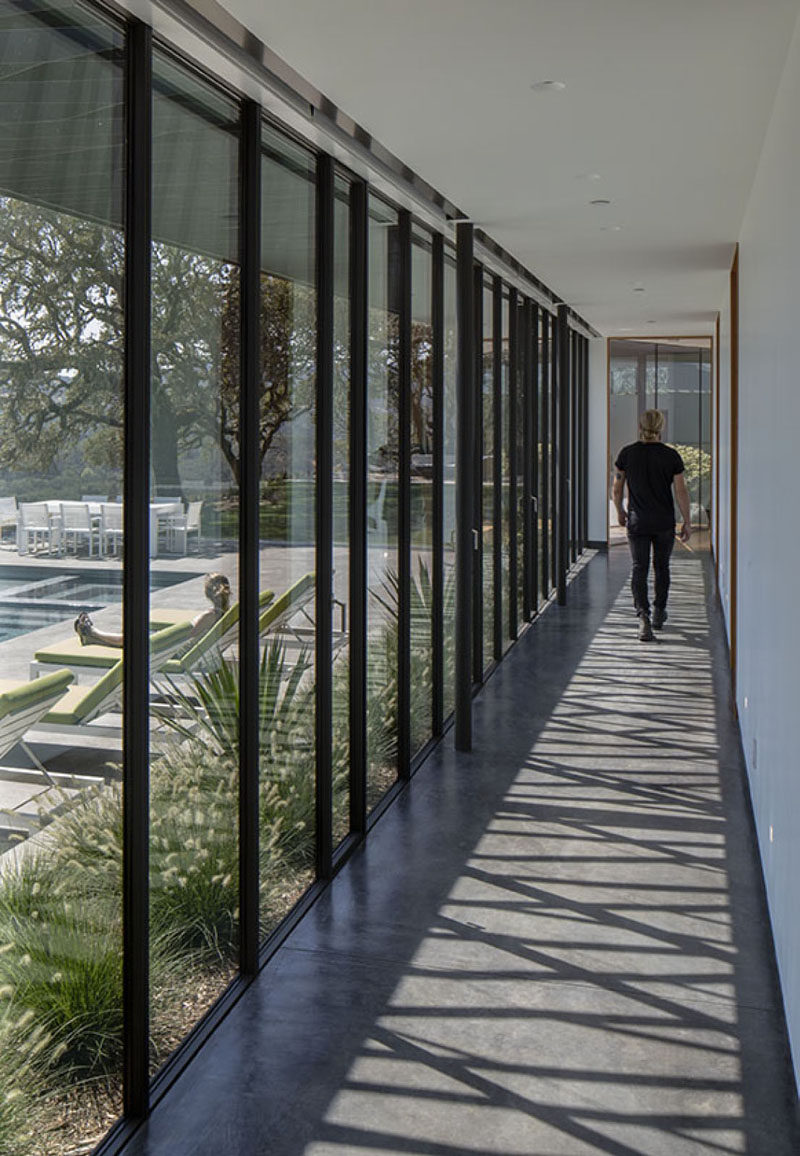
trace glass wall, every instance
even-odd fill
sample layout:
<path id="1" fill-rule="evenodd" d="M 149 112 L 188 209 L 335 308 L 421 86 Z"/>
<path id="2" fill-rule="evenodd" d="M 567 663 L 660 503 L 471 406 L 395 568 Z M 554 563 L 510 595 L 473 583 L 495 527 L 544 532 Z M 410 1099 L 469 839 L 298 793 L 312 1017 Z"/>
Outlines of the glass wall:
<path id="1" fill-rule="evenodd" d="M 144 1113 L 150 1080 L 175 1052 L 242 971 L 251 973 L 259 944 L 273 951 L 310 886 L 331 875 L 333 848 L 347 854 L 386 792 L 455 707 L 457 288 L 455 252 L 448 240 L 411 219 L 411 315 L 405 310 L 407 217 L 340 167 L 335 169 L 331 216 L 328 160 L 274 124 L 256 122 L 237 97 L 165 48 L 82 5 L 0 2 L 0 475 L 0 1149 L 24 1156 L 90 1151 L 122 1112 L 123 1052 L 129 1107 Z M 484 671 L 510 642 L 513 606 L 521 621 L 525 509 L 523 360 L 511 379 L 509 286 L 481 267 L 476 276 L 478 323 L 467 332 L 478 355 L 469 416 L 477 415 L 475 548 L 463 562 L 475 584 Z M 332 697 L 316 650 L 318 544 L 331 529 L 333 552 Z M 552 492 L 553 398 L 542 388 L 536 456 L 540 493 Z M 398 716 L 398 656 L 411 643 L 410 752 Z M 150 232 L 124 217 L 126 187 L 153 189 Z M 145 125 L 125 107 L 125 91 L 152 101 L 152 169 Z M 317 421 L 317 399 L 333 399 L 333 444 L 323 443 Z M 400 557 L 398 515 L 410 509 L 410 556 Z M 410 369 L 409 421 L 400 428 L 402 370 Z M 512 536 L 512 445 L 516 452 L 516 535 Z M 246 439 L 240 416 L 244 399 L 257 417 Z M 401 440 L 409 435 L 410 467 L 400 476 Z M 242 441 L 257 449 L 257 470 L 248 470 Z M 331 461 L 332 525 L 326 500 L 327 461 Z M 438 254 L 443 250 L 443 297 L 437 296 Z M 707 440 L 707 397 L 696 408 Z M 442 573 L 441 605 L 435 607 L 434 576 Z M 442 621 L 441 686 L 435 679 Z M 333 286 L 322 276 L 333 253 Z"/>
<path id="2" fill-rule="evenodd" d="M 151 1063 L 154 1071 L 226 987 L 237 967 L 238 939 L 238 668 L 222 651 L 222 642 L 207 647 L 208 636 L 238 604 L 239 397 L 238 106 L 159 52 L 154 58 L 150 520 L 151 586 L 156 587 L 167 558 L 185 558 L 179 601 L 173 591 L 151 592 L 150 677 L 157 691 L 151 699 L 150 837 L 150 897 Z M 188 625 L 191 648 L 180 658 L 181 630 Z"/>
<path id="3" fill-rule="evenodd" d="M 516 591 L 511 589 L 510 551 L 511 547 L 511 465 L 510 450 L 512 435 L 512 408 L 510 362 L 510 306 L 508 294 L 504 292 L 502 298 L 501 321 L 501 446 L 501 555 L 502 623 L 502 650 L 507 650 L 511 642 L 511 600 L 516 598 Z"/>
<path id="4" fill-rule="evenodd" d="M 312 153 L 265 126 L 261 142 L 260 456 L 261 460 L 259 584 L 261 661 L 260 682 L 260 827 L 261 869 L 260 896 L 262 935 L 270 933 L 313 879 L 315 859 L 315 468 L 316 308 L 315 159 Z"/>
<path id="5" fill-rule="evenodd" d="M 370 194 L 368 232 L 368 285 L 367 448 L 368 470 L 367 505 L 368 600 L 367 609 L 367 787 L 369 811 L 398 777 L 398 597 L 399 559 L 398 526 L 399 398 L 399 236 L 397 211 L 378 198 Z"/>
<path id="6" fill-rule="evenodd" d="M 482 545 L 482 576 L 483 670 L 487 669 L 495 660 L 495 461 L 497 432 L 495 426 L 495 317 L 493 284 L 491 280 L 486 280 L 483 287 L 482 321 L 483 331 L 482 354 L 482 417 L 481 509 L 482 519 L 481 537 Z"/>
<path id="7" fill-rule="evenodd" d="M 638 417 L 647 408 L 659 408 L 665 415 L 665 425 L 662 440 L 675 446 L 683 457 L 693 525 L 701 529 L 708 529 L 711 518 L 711 450 L 710 435 L 711 339 L 688 338 L 654 342 L 631 339 L 614 339 L 609 341 L 610 420 L 610 448 L 609 477 L 613 476 L 613 462 L 621 447 L 638 437 Z M 613 538 L 625 537 L 616 526 L 616 514 L 610 506 L 610 524 Z"/>
<path id="8" fill-rule="evenodd" d="M 333 254 L 334 258 L 333 389 L 333 525 L 334 603 L 332 732 L 333 736 L 333 845 L 338 845 L 349 832 L 350 784 L 350 660 L 349 627 L 351 620 L 350 593 L 350 505 L 351 375 L 350 241 L 350 182 L 343 174 L 335 177 Z"/>
<path id="9" fill-rule="evenodd" d="M 433 385 L 432 270 L 431 240 L 429 236 L 415 234 L 412 243 L 411 388 L 410 470 L 411 590 L 410 620 L 411 638 L 411 695 L 410 704 L 411 750 L 413 756 L 431 737 L 433 732 L 433 617 L 432 590 L 433 568 L 433 416 L 434 408 Z"/>
<path id="10" fill-rule="evenodd" d="M 527 339 L 527 308 L 525 302 L 518 302 L 517 307 L 516 331 L 517 335 L 517 351 L 512 395 L 514 399 L 516 432 L 515 475 L 517 576 L 516 593 L 518 630 L 525 621 L 525 590 L 527 581 L 525 540 L 526 514 L 531 497 L 525 482 L 528 476 L 527 467 L 526 415 L 525 374 L 526 358 L 530 356 L 530 343 Z"/>
<path id="11" fill-rule="evenodd" d="M 82 1149 L 111 1124 L 122 1108 L 122 852 L 120 826 L 123 784 L 120 649 L 109 650 L 104 701 L 91 702 L 90 672 L 79 685 L 69 657 L 81 647 L 72 629 L 77 606 L 120 639 L 122 580 L 119 540 L 101 534 L 101 508 L 121 510 L 124 429 L 123 366 L 124 42 L 121 29 L 93 10 L 74 3 L 33 3 L 0 7 L 0 508 L 2 512 L 0 591 L 25 586 L 19 597 L 0 603 L 0 962 L 0 1146 L 5 1151 L 63 1153 Z M 86 742 L 86 725 L 102 704 L 111 715 L 103 741 Z M 59 741 L 29 734 L 27 750 L 17 744 L 29 729 L 61 722 Z M 39 679 L 29 683 L 29 665 L 38 647 L 49 651 Z M 47 825 L 47 841 L 26 842 Z"/>
<path id="12" fill-rule="evenodd" d="M 452 713 L 455 701 L 455 546 L 456 524 L 455 479 L 456 444 L 456 270 L 454 254 L 445 250 L 444 269 L 444 287 L 443 414 L 444 420 L 443 437 L 443 588 L 443 715 L 445 719 Z"/>

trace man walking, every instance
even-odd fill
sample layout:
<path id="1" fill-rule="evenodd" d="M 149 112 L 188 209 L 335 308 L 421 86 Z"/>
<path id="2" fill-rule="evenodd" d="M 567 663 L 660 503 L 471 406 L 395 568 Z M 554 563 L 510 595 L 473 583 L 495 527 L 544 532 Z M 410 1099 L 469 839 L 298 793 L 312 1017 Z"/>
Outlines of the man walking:
<path id="1" fill-rule="evenodd" d="M 639 441 L 626 446 L 620 452 L 615 463 L 616 470 L 612 492 L 620 526 L 627 527 L 632 563 L 631 587 L 635 610 L 640 619 L 639 636 L 640 641 L 653 641 L 653 629 L 660 630 L 667 618 L 667 602 L 670 580 L 669 564 L 675 538 L 675 520 L 672 487 L 683 519 L 680 540 L 687 543 L 692 534 L 689 497 L 684 476 L 684 463 L 678 451 L 660 441 L 665 419 L 661 410 L 644 411 L 639 422 Z M 648 576 L 652 548 L 655 585 L 653 613 L 651 621 L 648 591 Z M 625 483 L 628 487 L 627 512 L 622 503 Z"/>

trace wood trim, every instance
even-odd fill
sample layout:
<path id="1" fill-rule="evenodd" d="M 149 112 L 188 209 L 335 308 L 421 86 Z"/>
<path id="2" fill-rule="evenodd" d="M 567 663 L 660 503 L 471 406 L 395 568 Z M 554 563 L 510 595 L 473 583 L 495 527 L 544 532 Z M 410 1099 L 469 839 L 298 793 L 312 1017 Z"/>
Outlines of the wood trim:
<path id="1" fill-rule="evenodd" d="M 734 704 L 736 700 L 738 600 L 737 596 L 738 576 L 738 457 L 739 439 L 738 434 L 739 412 L 739 247 L 737 243 L 734 254 L 730 275 L 730 529 L 729 552 L 730 617 L 729 638 L 730 661 Z"/>
<path id="2" fill-rule="evenodd" d="M 714 530 L 712 542 L 712 555 L 714 563 L 715 577 L 719 580 L 719 518 L 720 496 L 720 395 L 721 391 L 720 372 L 720 316 L 718 312 L 715 325 L 715 334 L 713 348 L 714 370 L 714 447 L 712 465 L 712 476 L 714 484 Z"/>

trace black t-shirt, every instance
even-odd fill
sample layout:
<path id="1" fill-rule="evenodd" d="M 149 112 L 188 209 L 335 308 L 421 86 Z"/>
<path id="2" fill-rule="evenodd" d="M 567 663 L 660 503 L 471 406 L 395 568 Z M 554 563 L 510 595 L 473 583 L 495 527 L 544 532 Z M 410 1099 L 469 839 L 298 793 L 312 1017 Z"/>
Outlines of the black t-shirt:
<path id="1" fill-rule="evenodd" d="M 684 464 L 680 454 L 672 447 L 659 442 L 646 442 L 640 441 L 626 446 L 620 451 L 615 464 L 617 469 L 625 473 L 628 489 L 628 528 L 631 533 L 655 533 L 675 528 L 675 521 L 672 485 L 674 475 L 684 472 Z"/>

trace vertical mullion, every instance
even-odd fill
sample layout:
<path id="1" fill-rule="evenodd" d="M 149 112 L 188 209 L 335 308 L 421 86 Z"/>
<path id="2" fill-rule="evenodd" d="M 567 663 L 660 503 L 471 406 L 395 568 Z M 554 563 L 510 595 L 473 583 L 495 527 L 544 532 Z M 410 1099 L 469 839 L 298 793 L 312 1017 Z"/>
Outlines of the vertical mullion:
<path id="1" fill-rule="evenodd" d="M 533 300 L 529 304 L 529 336 L 528 340 L 530 363 L 530 424 L 531 487 L 528 492 L 531 515 L 531 553 L 532 563 L 531 586 L 531 608 L 533 615 L 538 611 L 539 595 L 539 504 L 540 498 L 539 475 L 539 370 L 539 307 Z"/>
<path id="2" fill-rule="evenodd" d="M 260 348 L 260 291 L 261 109 L 257 103 L 246 100 L 242 106 L 240 244 L 241 310 L 240 317 L 240 442 L 241 464 L 240 487 L 240 612 L 239 635 L 240 661 L 239 814 L 240 970 L 245 976 L 257 972 L 259 941 L 259 641 L 258 631 L 260 448 L 259 442 Z"/>
<path id="3" fill-rule="evenodd" d="M 458 222 L 456 226 L 457 254 L 457 448 L 456 471 L 456 599 L 455 630 L 456 650 L 455 745 L 457 750 L 466 751 L 471 750 L 472 636 L 473 526 L 474 501 L 472 480 L 474 468 L 475 338 L 474 329 L 475 315 L 474 226 L 469 222 Z"/>
<path id="4" fill-rule="evenodd" d="M 316 397 L 316 709 L 316 860 L 317 878 L 330 878 L 332 865 L 332 684 L 333 510 L 334 276 L 334 164 L 331 156 L 321 152 L 317 158 L 316 219 L 317 336 Z"/>
<path id="5" fill-rule="evenodd" d="M 517 291 L 512 287 L 509 292 L 508 409 L 508 451 L 507 455 L 509 476 L 508 506 L 509 510 L 508 526 L 509 536 L 509 581 L 508 586 L 509 608 L 509 635 L 512 640 L 518 637 L 518 587 L 517 514 L 517 396 L 518 346 Z"/>
<path id="6" fill-rule="evenodd" d="M 568 563 L 569 509 L 568 503 L 569 483 L 569 440 L 570 382 L 569 377 L 570 357 L 568 315 L 567 306 L 562 303 L 558 307 L 557 368 L 557 382 L 558 446 L 557 450 L 558 472 L 558 518 L 559 524 L 557 558 L 557 599 L 559 605 L 565 605 L 567 598 L 567 585 L 566 580 Z"/>
<path id="7" fill-rule="evenodd" d="M 149 517 L 151 300 L 152 72 L 152 29 L 137 20 L 128 25 L 126 69 L 127 153 L 125 284 L 125 330 L 124 535 L 126 544 L 123 583 L 123 612 L 126 644 L 123 650 L 123 731 L 124 753 L 123 827 L 123 1074 L 125 1115 L 136 1117 L 146 1115 L 149 1099 L 149 716 Z"/>
<path id="8" fill-rule="evenodd" d="M 483 538 L 483 461 L 484 449 L 483 390 L 484 356 L 483 346 L 484 276 L 482 266 L 475 266 L 473 276 L 473 387 L 470 393 L 470 403 L 472 407 L 473 448 L 472 453 L 473 488 L 472 495 L 473 509 L 471 525 L 472 529 L 472 618 L 473 640 L 472 676 L 474 684 L 480 684 L 483 679 L 484 661 L 483 657 L 484 637 L 483 563 L 485 548 Z"/>
<path id="9" fill-rule="evenodd" d="M 367 362 L 368 196 L 366 182 L 354 179 L 350 188 L 350 383 L 351 396 L 350 447 L 350 684 L 350 829 L 361 836 L 366 831 L 367 809 L 367 707 L 367 519 Z"/>
<path id="10" fill-rule="evenodd" d="M 432 240 L 432 298 L 431 303 L 432 337 L 433 453 L 433 563 L 432 586 L 433 607 L 432 631 L 433 679 L 432 728 L 434 737 L 441 735 L 443 722 L 444 664 L 444 529 L 444 362 L 444 237 L 440 234 L 434 234 Z"/>
<path id="11" fill-rule="evenodd" d="M 412 309 L 411 262 L 411 215 L 406 209 L 398 212 L 399 282 L 399 299 L 398 322 L 399 327 L 398 360 L 399 382 L 398 526 L 399 581 L 398 654 L 398 750 L 399 778 L 406 779 L 410 774 L 411 752 L 410 722 L 411 650 L 411 403 L 411 314 Z"/>
<path id="12" fill-rule="evenodd" d="M 550 484 L 550 418 L 549 411 L 550 337 L 549 314 L 544 308 L 541 315 L 541 395 L 542 411 L 540 432 L 542 449 L 541 484 L 540 502 L 541 506 L 542 538 L 542 598 L 547 599 L 550 591 Z"/>
<path id="13" fill-rule="evenodd" d="M 498 661 L 503 658 L 503 611 L 502 554 L 502 455 L 503 440 L 502 419 L 502 307 L 503 295 L 501 278 L 495 274 L 493 281 L 492 315 L 493 351 L 493 552 L 494 621 L 493 638 L 493 658 Z"/>

